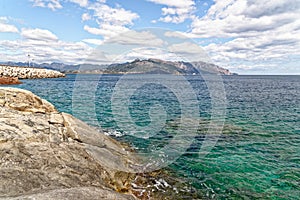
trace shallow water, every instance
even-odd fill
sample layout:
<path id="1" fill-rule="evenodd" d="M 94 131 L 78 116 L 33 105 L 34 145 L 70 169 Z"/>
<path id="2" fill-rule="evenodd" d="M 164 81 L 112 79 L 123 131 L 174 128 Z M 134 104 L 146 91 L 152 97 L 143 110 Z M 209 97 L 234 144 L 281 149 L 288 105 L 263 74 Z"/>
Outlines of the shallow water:
<path id="1" fill-rule="evenodd" d="M 223 76 L 223 81 L 227 102 L 224 128 L 216 143 L 206 156 L 202 156 L 198 153 L 205 141 L 205 128 L 197 130 L 194 140 L 189 141 L 187 150 L 175 161 L 166 168 L 180 176 L 182 180 L 197 189 L 193 191 L 203 198 L 228 199 L 300 199 L 300 76 Z M 193 90 L 188 90 L 184 84 L 179 83 L 184 80 L 174 76 L 133 75 L 127 77 L 126 88 L 119 91 L 120 95 L 115 97 L 116 88 L 122 79 L 117 75 L 107 75 L 99 77 L 98 75 L 69 75 L 65 78 L 33 80 L 22 80 L 24 84 L 15 86 L 29 90 L 51 102 L 61 111 L 70 113 L 92 125 L 101 128 L 108 134 L 114 135 L 118 140 L 127 142 L 140 152 L 146 155 L 157 152 L 170 143 L 174 138 L 181 118 L 188 107 L 184 107 L 172 89 L 173 86 L 184 93 L 184 99 L 193 103 L 185 105 L 195 109 L 193 94 L 197 96 L 198 116 L 201 124 L 207 124 L 212 114 L 213 105 L 211 101 L 210 91 L 202 78 L 198 76 L 189 76 L 185 77 Z M 127 104 L 118 104 L 118 98 L 122 95 L 129 96 Z M 159 123 L 149 129 L 146 128 L 156 119 L 163 119 L 163 126 Z M 124 113 L 119 112 L 125 105 L 131 118 L 126 118 Z M 131 129 L 132 126 L 145 128 L 144 132 L 139 129 Z M 131 94 L 130 86 L 139 88 Z M 137 84 L 146 80 L 151 83 L 143 85 Z M 199 121 L 195 120 L 190 126 L 198 125 Z M 159 84 L 161 82 L 167 84 L 167 87 Z M 143 134 L 149 137 L 143 139 Z M 174 144 L 183 142 L 178 140 Z M 125 127 L 129 123 L 131 127 Z"/>

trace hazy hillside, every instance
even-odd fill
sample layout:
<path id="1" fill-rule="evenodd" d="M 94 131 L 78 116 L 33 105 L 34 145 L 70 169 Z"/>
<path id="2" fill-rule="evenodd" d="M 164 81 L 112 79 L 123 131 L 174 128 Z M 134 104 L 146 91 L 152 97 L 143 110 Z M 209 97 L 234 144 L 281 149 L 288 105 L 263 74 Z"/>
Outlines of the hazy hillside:
<path id="1" fill-rule="evenodd" d="M 129 73 L 136 74 L 146 73 L 157 74 L 172 74 L 183 75 L 205 73 L 218 73 L 224 75 L 234 75 L 229 70 L 218 66 L 214 64 L 203 62 L 202 61 L 189 63 L 191 62 L 175 61 L 166 61 L 158 59 L 149 59 L 143 60 L 137 59 L 131 62 L 119 63 L 108 65 L 80 64 L 82 65 L 68 65 L 61 63 L 44 63 L 40 64 L 32 63 L 30 65 L 31 67 L 51 69 L 57 70 L 66 73 L 103 73 L 110 74 L 108 73 L 119 74 Z M 28 66 L 28 63 L 24 63 L 20 62 L 16 63 L 13 62 L 1 63 L 13 66 Z"/>
<path id="2" fill-rule="evenodd" d="M 142 60 L 136 59 L 135 61 L 118 64 L 113 64 L 108 66 L 106 72 L 109 73 L 140 73 L 163 74 L 188 74 L 211 73 L 217 73 L 225 75 L 230 75 L 234 74 L 229 71 L 230 70 L 225 69 L 213 64 L 202 62 L 194 62 L 192 63 L 180 61 L 167 61 L 156 59 L 152 59 Z"/>

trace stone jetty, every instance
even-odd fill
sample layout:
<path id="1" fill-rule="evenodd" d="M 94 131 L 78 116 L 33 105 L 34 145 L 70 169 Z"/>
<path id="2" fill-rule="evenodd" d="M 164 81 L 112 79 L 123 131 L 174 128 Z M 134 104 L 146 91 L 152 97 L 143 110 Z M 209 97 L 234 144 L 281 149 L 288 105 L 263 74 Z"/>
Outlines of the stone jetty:
<path id="1" fill-rule="evenodd" d="M 9 66 L 1 65 L 0 68 L 0 77 L 16 77 L 20 79 L 29 79 L 48 78 L 54 78 L 65 77 L 65 74 L 62 73 L 58 71 L 47 69 L 39 68 L 21 67 L 13 66 Z"/>

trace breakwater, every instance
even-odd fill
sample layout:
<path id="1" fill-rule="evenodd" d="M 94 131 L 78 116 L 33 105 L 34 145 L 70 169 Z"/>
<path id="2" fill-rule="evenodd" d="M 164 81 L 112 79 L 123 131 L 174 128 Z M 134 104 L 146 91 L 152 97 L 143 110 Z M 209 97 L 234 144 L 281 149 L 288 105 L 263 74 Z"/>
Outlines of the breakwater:
<path id="1" fill-rule="evenodd" d="M 20 79 L 29 79 L 48 78 L 54 78 L 65 77 L 65 74 L 62 73 L 58 71 L 47 69 L 40 68 L 20 67 L 12 66 L 8 66 L 2 65 L 4 66 L 0 66 L 0 77 L 16 77 Z"/>

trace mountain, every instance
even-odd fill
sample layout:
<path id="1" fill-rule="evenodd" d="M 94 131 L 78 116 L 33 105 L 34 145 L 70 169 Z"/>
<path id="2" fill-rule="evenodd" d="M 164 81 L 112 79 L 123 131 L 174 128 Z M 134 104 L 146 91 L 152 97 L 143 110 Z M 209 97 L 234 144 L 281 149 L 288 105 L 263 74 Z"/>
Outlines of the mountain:
<path id="1" fill-rule="evenodd" d="M 235 75 L 227 69 L 221 67 L 217 65 L 200 61 L 196 62 L 172 61 L 168 61 L 157 59 L 151 58 L 143 60 L 137 59 L 131 62 L 118 63 L 107 65 L 84 64 L 78 65 L 69 65 L 61 63 L 44 63 L 40 64 L 32 63 L 30 65 L 31 67 L 40 68 L 52 69 L 60 71 L 66 73 L 86 73 L 125 74 L 146 74 L 144 73 L 153 74 L 165 74 L 188 75 L 193 75 L 201 73 L 217 73 L 223 75 Z M 28 63 L 16 62 L 7 62 L 2 64 L 13 66 L 28 66 Z"/>
<path id="2" fill-rule="evenodd" d="M 193 75 L 201 73 L 218 73 L 222 75 L 234 75 L 229 70 L 218 66 L 217 65 L 200 61 L 198 62 L 171 61 L 165 61 L 163 60 L 150 58 L 150 59 L 143 60 L 137 59 L 133 61 L 119 64 L 112 64 L 108 66 L 105 72 L 108 73 L 121 73 L 119 74 L 128 73 L 137 74 L 141 73 L 160 74 L 166 74 L 189 75 Z"/>

